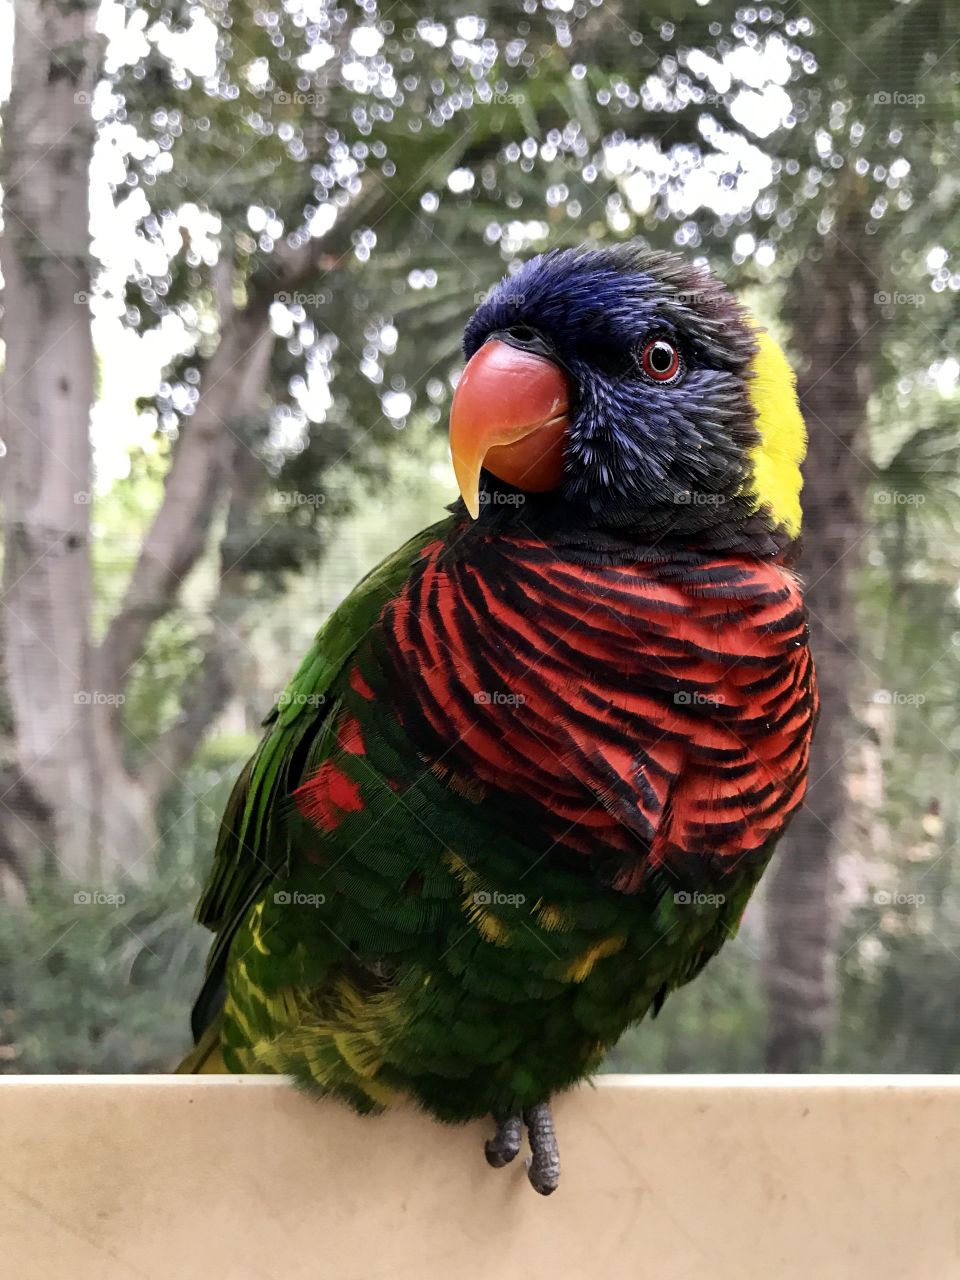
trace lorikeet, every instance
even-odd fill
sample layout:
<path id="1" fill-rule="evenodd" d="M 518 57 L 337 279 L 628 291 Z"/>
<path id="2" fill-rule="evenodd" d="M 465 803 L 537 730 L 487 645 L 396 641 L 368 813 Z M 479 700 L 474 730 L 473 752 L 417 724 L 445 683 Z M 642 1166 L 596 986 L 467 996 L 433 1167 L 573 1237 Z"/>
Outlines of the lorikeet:
<path id="1" fill-rule="evenodd" d="M 497 1127 L 486 1154 L 497 1167 L 516 1156 L 526 1123 L 532 1184 L 545 1195 L 557 1187 L 559 1164 L 549 1098 L 592 1072 L 623 1031 L 697 974 L 732 934 L 776 843 L 803 796 L 817 700 L 800 587 L 789 565 L 799 531 L 804 428 L 789 367 L 779 347 L 708 272 L 669 255 L 631 247 L 546 253 L 501 283 L 476 311 L 465 331 L 466 366 L 451 408 L 451 451 L 463 499 L 369 574 L 331 617 L 266 721 L 266 736 L 235 784 L 197 917 L 217 934 L 193 1022 L 199 1045 L 183 1069 L 286 1073 L 316 1094 L 335 1095 L 367 1113 L 406 1095 L 446 1122 L 492 1115 Z"/>

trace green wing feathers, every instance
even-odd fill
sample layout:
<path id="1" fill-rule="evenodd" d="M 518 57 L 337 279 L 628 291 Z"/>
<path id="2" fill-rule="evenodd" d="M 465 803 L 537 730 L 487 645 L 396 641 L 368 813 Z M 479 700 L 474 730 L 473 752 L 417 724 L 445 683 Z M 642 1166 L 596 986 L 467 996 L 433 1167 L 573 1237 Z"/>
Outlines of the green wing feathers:
<path id="1" fill-rule="evenodd" d="M 268 731 L 235 784 L 224 813 L 214 857 L 213 866 L 197 908 L 196 919 L 217 934 L 209 956 L 205 983 L 194 1009 L 193 1030 L 198 1040 L 219 1012 L 226 956 L 236 931 L 271 879 L 286 868 L 291 853 L 284 823 L 287 801 L 310 765 L 318 763 L 323 754 L 324 727 L 332 722 L 337 699 L 336 684 L 364 636 L 376 623 L 382 609 L 404 584 L 423 548 L 447 533 L 448 519 L 421 531 L 365 576 L 320 629 L 311 648 L 264 722 Z"/>

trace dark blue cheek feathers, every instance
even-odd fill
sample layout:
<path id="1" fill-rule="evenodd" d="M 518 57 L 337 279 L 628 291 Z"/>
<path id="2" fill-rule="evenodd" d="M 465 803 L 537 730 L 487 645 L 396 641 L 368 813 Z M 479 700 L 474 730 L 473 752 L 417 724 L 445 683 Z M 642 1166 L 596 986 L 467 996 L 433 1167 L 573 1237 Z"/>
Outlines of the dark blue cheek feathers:
<path id="1" fill-rule="evenodd" d="M 498 286 L 469 322 L 464 337 L 465 352 L 470 357 L 491 332 L 515 328 L 540 335 L 572 380 L 573 402 L 561 497 L 593 525 L 690 532 L 746 520 L 748 508 L 737 497 L 750 473 L 749 450 L 759 439 L 746 386 L 748 366 L 756 348 L 752 330 L 739 306 L 712 276 L 677 257 L 629 245 L 605 250 L 561 250 L 532 260 Z M 661 386 L 643 372 L 643 351 L 653 338 L 662 336 L 677 346 L 683 363 L 678 377 Z"/>

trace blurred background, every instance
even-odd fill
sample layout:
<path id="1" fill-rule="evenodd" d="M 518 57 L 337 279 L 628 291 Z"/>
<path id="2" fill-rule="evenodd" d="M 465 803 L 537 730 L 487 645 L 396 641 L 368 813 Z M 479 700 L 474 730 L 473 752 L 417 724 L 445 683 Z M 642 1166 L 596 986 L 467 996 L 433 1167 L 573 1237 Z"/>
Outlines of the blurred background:
<path id="1" fill-rule="evenodd" d="M 167 1071 L 188 1045 L 188 1010 L 199 983 L 209 936 L 191 920 L 228 790 L 268 711 L 323 619 L 363 573 L 455 496 L 444 432 L 464 321 L 498 277 L 546 247 L 641 239 L 709 262 L 788 347 L 810 433 L 803 562 L 823 699 L 808 807 L 790 830 L 739 935 L 699 979 L 616 1047 L 610 1069 L 644 1071 L 952 1071 L 960 1067 L 960 756 L 960 398 L 959 385 L 960 9 L 950 0 L 823 0 L 747 8 L 704 0 L 629 5 L 611 0 L 448 0 L 433 13 L 407 0 L 290 0 L 268 3 L 19 0 L 2 5 L 2 453 L 4 607 L 0 649 L 0 1071 L 23 1072 Z"/>

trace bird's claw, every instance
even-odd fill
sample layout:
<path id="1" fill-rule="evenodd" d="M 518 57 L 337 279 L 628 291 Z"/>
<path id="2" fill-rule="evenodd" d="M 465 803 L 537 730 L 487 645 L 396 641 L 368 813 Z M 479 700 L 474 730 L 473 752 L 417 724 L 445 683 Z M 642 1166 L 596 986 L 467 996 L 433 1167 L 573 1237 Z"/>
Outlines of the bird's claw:
<path id="1" fill-rule="evenodd" d="M 549 1102 L 542 1102 L 525 1111 L 523 1117 L 526 1124 L 532 1154 L 526 1165 L 528 1178 L 535 1191 L 544 1196 L 552 1194 L 558 1187 L 560 1176 L 560 1158 L 552 1114 Z"/>
<path id="2" fill-rule="evenodd" d="M 523 1125 L 526 1125 L 531 1154 L 526 1163 L 527 1176 L 534 1189 L 541 1195 L 550 1195 L 558 1187 L 560 1175 L 560 1159 L 552 1114 L 549 1102 L 542 1102 L 520 1113 L 511 1114 L 498 1119 L 495 1136 L 485 1142 L 485 1157 L 492 1167 L 501 1168 L 513 1161 L 519 1152 Z"/>
<path id="3" fill-rule="evenodd" d="M 517 1155 L 521 1146 L 522 1116 L 518 1113 L 501 1118 L 498 1122 L 495 1135 L 485 1143 L 485 1153 L 488 1163 L 495 1168 L 502 1168 L 512 1161 Z"/>

